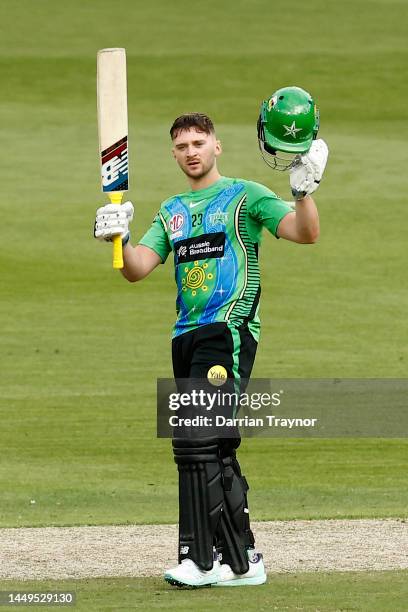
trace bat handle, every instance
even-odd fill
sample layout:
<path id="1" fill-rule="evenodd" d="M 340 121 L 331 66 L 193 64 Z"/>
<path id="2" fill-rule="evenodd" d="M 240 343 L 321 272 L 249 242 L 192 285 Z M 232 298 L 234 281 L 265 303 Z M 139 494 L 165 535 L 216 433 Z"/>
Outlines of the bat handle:
<path id="1" fill-rule="evenodd" d="M 122 239 L 120 235 L 118 235 L 113 237 L 113 269 L 122 269 L 124 266 L 123 260 L 122 243 Z M 123 192 L 112 192 L 108 194 L 112 204 L 120 205 L 122 201 L 123 196 Z"/>

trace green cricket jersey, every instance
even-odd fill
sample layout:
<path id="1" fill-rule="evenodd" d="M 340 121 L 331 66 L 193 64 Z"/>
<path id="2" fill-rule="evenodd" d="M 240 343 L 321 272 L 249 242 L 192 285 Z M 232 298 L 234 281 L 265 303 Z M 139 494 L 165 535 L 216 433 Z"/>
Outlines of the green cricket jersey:
<path id="1" fill-rule="evenodd" d="M 236 327 L 247 321 L 251 333 L 258 339 L 260 326 L 258 314 L 260 291 L 260 277 L 258 261 L 258 249 L 263 225 L 275 236 L 280 221 L 287 213 L 292 211 L 291 207 L 263 185 L 240 179 L 221 177 L 217 182 L 205 189 L 178 194 L 164 201 L 150 228 L 139 242 L 154 250 L 164 262 L 172 250 L 174 256 L 175 276 L 178 291 L 176 304 L 177 318 L 174 328 L 174 337 L 203 325 L 222 321 Z"/>

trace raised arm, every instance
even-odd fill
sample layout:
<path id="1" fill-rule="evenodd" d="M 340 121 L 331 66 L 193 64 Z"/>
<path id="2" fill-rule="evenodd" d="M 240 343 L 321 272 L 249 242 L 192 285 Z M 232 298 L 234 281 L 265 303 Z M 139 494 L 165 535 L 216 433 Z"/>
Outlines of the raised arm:
<path id="1" fill-rule="evenodd" d="M 328 148 L 326 144 L 321 138 L 314 141 L 308 153 L 301 156 L 298 164 L 290 169 L 290 183 L 293 195 L 296 202 L 296 211 L 285 216 L 281 221 L 278 227 L 277 236 L 299 243 L 315 243 L 319 235 L 319 220 L 317 208 L 311 195 L 318 187 L 322 178 L 326 165 L 328 156 Z"/>
<path id="2" fill-rule="evenodd" d="M 281 220 L 277 229 L 277 237 L 298 243 L 305 244 L 315 243 L 319 236 L 319 218 L 317 209 L 314 201 L 311 196 L 307 195 L 303 198 L 296 200 L 296 210 L 288 214 Z"/>

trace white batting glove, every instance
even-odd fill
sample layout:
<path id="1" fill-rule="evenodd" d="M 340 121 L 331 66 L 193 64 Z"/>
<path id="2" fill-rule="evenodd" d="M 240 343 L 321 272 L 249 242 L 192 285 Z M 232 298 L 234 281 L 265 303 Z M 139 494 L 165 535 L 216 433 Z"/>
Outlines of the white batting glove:
<path id="1" fill-rule="evenodd" d="M 295 199 L 300 199 L 314 192 L 318 188 L 326 166 L 329 151 L 327 145 L 323 139 L 316 139 L 312 144 L 308 152 L 300 157 L 299 163 L 290 169 L 290 182 L 292 193 Z"/>
<path id="2" fill-rule="evenodd" d="M 120 235 L 122 240 L 126 240 L 129 235 L 129 223 L 132 221 L 134 213 L 134 208 L 132 202 L 128 201 L 122 205 L 112 204 L 105 205 L 97 210 L 94 228 L 94 237 L 102 241 L 111 241 L 113 236 Z"/>

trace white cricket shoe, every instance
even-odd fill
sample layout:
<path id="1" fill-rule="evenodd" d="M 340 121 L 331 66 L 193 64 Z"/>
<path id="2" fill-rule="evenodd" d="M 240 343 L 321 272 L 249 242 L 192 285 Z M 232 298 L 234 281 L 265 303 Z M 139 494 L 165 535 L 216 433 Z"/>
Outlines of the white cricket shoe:
<path id="1" fill-rule="evenodd" d="M 261 553 L 257 553 L 253 550 L 248 550 L 249 570 L 243 574 L 235 574 L 228 564 L 221 564 L 219 573 L 220 577 L 219 581 L 213 586 L 237 586 L 260 585 L 265 583 L 267 579 L 262 555 Z"/>
<path id="2" fill-rule="evenodd" d="M 173 586 L 196 588 L 210 586 L 216 583 L 220 577 L 220 564 L 218 560 L 214 561 L 212 569 L 207 571 L 202 570 L 197 566 L 195 562 L 188 558 L 183 560 L 180 564 L 166 571 L 164 575 L 164 579 Z"/>

